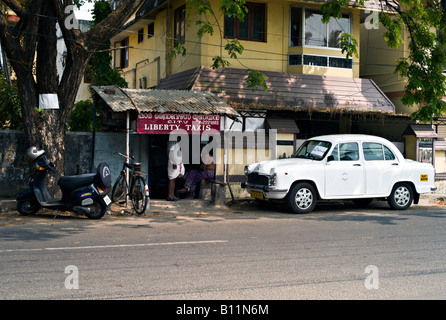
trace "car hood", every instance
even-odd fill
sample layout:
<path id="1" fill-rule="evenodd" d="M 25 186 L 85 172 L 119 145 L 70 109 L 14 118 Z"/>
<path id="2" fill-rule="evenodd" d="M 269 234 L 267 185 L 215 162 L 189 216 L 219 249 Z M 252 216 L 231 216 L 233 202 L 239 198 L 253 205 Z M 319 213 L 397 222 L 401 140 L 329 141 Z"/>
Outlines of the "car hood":
<path id="1" fill-rule="evenodd" d="M 248 166 L 248 173 L 256 173 L 262 175 L 270 175 L 273 168 L 276 173 L 282 169 L 286 169 L 292 166 L 300 165 L 305 164 L 310 164 L 316 162 L 320 162 L 314 160 L 306 159 L 290 158 L 292 159 L 287 159 L 271 160 L 265 161 L 258 163 L 251 164 Z"/>

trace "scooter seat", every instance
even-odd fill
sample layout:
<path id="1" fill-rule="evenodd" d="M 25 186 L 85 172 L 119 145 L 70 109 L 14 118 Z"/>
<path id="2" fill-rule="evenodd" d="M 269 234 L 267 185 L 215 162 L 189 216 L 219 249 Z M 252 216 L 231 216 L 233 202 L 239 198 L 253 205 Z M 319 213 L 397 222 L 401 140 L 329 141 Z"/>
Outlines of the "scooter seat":
<path id="1" fill-rule="evenodd" d="M 91 174 L 87 174 L 72 176 L 64 176 L 59 179 L 58 184 L 61 188 L 62 189 L 74 189 L 81 186 L 86 185 L 92 184 L 94 182 L 96 174 L 94 173 L 89 173 Z"/>

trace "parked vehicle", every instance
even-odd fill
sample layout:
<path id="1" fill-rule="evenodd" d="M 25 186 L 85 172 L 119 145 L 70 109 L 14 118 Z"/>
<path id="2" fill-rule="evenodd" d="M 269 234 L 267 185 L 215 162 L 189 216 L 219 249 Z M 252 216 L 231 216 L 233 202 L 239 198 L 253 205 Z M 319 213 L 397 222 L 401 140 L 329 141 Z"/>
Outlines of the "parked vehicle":
<path id="1" fill-rule="evenodd" d="M 285 200 L 292 211 L 296 213 L 309 213 L 314 209 L 318 200 L 349 199 L 362 206 L 370 204 L 375 199 L 385 199 L 392 209 L 404 210 L 410 207 L 413 202 L 418 203 L 420 194 L 432 192 L 436 190 L 434 183 L 435 171 L 432 165 L 405 159 L 393 143 L 383 138 L 367 135 L 344 135 L 340 134 L 315 137 L 308 140 L 288 159 L 274 160 L 255 163 L 245 167 L 245 173 L 248 181 L 241 184 L 254 198 L 259 199 Z"/>
<path id="2" fill-rule="evenodd" d="M 84 214 L 91 219 L 101 219 L 110 205 L 111 201 L 108 195 L 111 184 L 111 174 L 110 169 L 105 162 L 98 165 L 97 172 L 93 173 L 73 176 L 63 176 L 58 180 L 58 184 L 62 192 L 62 198 L 58 200 L 52 198 L 45 183 L 45 178 L 49 172 L 55 172 L 53 163 L 48 160 L 43 150 L 39 150 L 35 147 L 30 147 L 27 152 L 27 158 L 35 164 L 37 170 L 29 182 L 29 188 L 25 189 L 17 198 L 17 210 L 23 215 L 27 215 L 34 214 L 41 208 L 64 211 L 71 211 L 78 214 Z"/>
<path id="3" fill-rule="evenodd" d="M 113 202 L 123 203 L 129 198 L 135 211 L 139 215 L 144 214 L 146 209 L 150 204 L 149 189 L 144 177 L 145 173 L 141 171 L 142 163 L 134 162 L 134 157 L 125 155 L 118 152 L 116 153 L 125 158 L 121 172 L 114 184 L 111 197 Z M 127 174 L 127 169 L 130 172 Z M 128 185 L 128 179 L 130 180 Z"/>

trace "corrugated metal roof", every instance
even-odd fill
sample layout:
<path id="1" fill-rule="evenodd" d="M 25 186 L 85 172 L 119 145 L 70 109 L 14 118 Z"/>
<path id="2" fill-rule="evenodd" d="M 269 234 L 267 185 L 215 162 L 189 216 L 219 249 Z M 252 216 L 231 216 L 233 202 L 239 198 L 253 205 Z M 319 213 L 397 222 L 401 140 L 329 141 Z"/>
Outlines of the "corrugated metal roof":
<path id="1" fill-rule="evenodd" d="M 267 128 L 271 129 L 275 129 L 280 133 L 300 133 L 300 131 L 294 119 L 271 118 L 270 118 L 267 118 Z"/>
<path id="2" fill-rule="evenodd" d="M 129 110 L 135 110 L 140 113 L 145 112 L 167 113 L 165 112 L 182 113 L 209 114 L 220 114 L 232 116 L 240 116 L 236 111 L 225 102 L 212 93 L 205 91 L 169 90 L 147 89 L 134 89 L 120 88 L 116 86 L 93 86 L 93 88 L 99 95 L 111 108 L 114 112 L 123 112 Z"/>
<path id="3" fill-rule="evenodd" d="M 267 77 L 268 90 L 264 92 L 263 87 L 253 91 L 246 86 L 247 71 L 242 69 L 224 68 L 214 69 L 202 66 L 161 79 L 158 89 L 183 89 L 211 91 L 224 101 L 256 105 L 263 109 L 267 109 L 271 106 L 281 106 L 293 108 L 297 111 L 303 108 L 337 109 L 388 112 L 392 113 L 396 110 L 394 105 L 371 79 L 359 78 L 349 78 L 303 74 L 272 72 L 263 72 Z"/>
<path id="4" fill-rule="evenodd" d="M 410 124 L 403 133 L 403 135 L 414 135 L 419 138 L 436 138 L 439 136 L 438 135 L 434 130 L 431 125 L 427 124 Z"/>

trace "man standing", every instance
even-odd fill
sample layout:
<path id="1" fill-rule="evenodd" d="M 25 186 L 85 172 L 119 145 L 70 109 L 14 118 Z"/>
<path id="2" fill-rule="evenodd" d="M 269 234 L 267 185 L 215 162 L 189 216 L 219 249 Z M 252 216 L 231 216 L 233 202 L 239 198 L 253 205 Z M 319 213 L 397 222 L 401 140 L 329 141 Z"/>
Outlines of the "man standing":
<path id="1" fill-rule="evenodd" d="M 182 159 L 182 152 L 179 141 L 182 139 L 178 136 L 176 141 L 168 141 L 168 164 L 167 168 L 169 181 L 168 190 L 167 201 L 176 201 L 180 199 L 175 196 L 175 182 L 176 178 L 180 178 L 184 176 L 185 170 L 184 165 Z"/>

